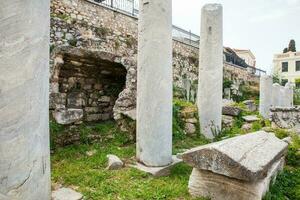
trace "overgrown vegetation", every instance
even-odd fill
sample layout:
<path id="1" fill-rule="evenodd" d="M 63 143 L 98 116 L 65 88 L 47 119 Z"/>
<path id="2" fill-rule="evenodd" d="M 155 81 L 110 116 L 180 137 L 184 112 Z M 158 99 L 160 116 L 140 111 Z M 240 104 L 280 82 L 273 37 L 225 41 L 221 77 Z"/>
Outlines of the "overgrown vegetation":
<path id="1" fill-rule="evenodd" d="M 115 122 L 104 122 L 104 123 L 93 125 L 82 125 L 83 131 L 96 133 L 103 138 L 96 143 L 90 143 L 85 141 L 86 137 L 78 144 L 55 149 L 51 157 L 52 167 L 52 183 L 61 184 L 67 187 L 76 188 L 79 192 L 83 193 L 86 199 L 97 199 L 110 200 L 121 199 L 125 200 L 130 199 L 147 199 L 152 200 L 168 199 L 172 200 L 183 199 L 191 199 L 187 189 L 188 181 L 192 168 L 184 164 L 181 164 L 173 168 L 169 177 L 155 178 L 145 173 L 139 171 L 133 168 L 127 167 L 117 171 L 109 171 L 105 169 L 107 164 L 106 154 L 114 154 L 120 157 L 127 164 L 133 163 L 135 156 L 135 144 L 130 142 L 128 137 L 116 127 Z M 174 153 L 182 152 L 186 149 L 195 146 L 201 145 L 207 142 L 202 138 L 195 137 L 174 141 L 173 148 Z M 59 134 L 62 129 L 62 127 L 52 123 L 51 128 L 51 133 Z M 94 152 L 94 155 L 88 155 L 88 152 Z"/>
<path id="2" fill-rule="evenodd" d="M 300 147 L 300 139 L 298 135 L 293 135 L 292 143 L 289 147 L 287 156 L 286 158 L 286 162 L 287 166 L 285 167 L 283 171 L 278 174 L 275 182 L 271 187 L 269 191 L 266 195 L 264 199 L 265 200 L 288 200 L 286 199 L 295 200 L 300 200 L 300 155 L 299 151 Z"/>
<path id="3" fill-rule="evenodd" d="M 247 100 L 255 100 L 259 99 L 259 92 L 257 88 L 258 87 L 253 87 L 249 85 L 241 84 L 239 87 L 239 92 L 237 94 L 233 94 L 232 97 L 232 99 L 236 102 L 241 102 Z"/>
<path id="4" fill-rule="evenodd" d="M 73 188 L 84 194 L 86 199 L 105 199 L 109 200 L 120 199 L 154 199 L 165 199 L 175 200 L 192 199 L 188 192 L 188 181 L 192 168 L 185 164 L 181 164 L 173 168 L 170 176 L 166 177 L 156 178 L 130 167 L 126 167 L 121 170 L 115 171 L 108 171 L 105 169 L 107 164 L 106 154 L 114 154 L 123 159 L 127 166 L 135 162 L 135 144 L 130 135 L 119 130 L 115 122 L 110 121 L 97 124 L 82 124 L 76 129 L 79 134 L 79 142 L 62 148 L 55 145 L 55 138 L 74 130 L 69 127 L 62 126 L 52 122 L 50 123 L 51 137 L 51 145 L 53 153 L 51 158 L 52 164 L 52 182 Z M 251 132 L 260 130 L 266 126 L 280 139 L 284 138 L 288 136 L 292 136 L 292 143 L 289 147 L 286 161 L 287 165 L 282 172 L 279 173 L 276 180 L 264 198 L 266 200 L 300 200 L 300 140 L 299 136 L 282 129 L 275 129 L 270 127 L 271 125 L 270 120 L 261 120 L 253 123 Z M 184 130 L 184 122 L 181 115 L 182 110 L 187 108 L 192 109 L 197 109 L 193 103 L 183 101 L 178 99 L 174 99 L 173 104 L 173 154 L 181 153 L 193 147 L 206 144 L 210 142 L 201 135 L 197 135 L 187 136 Z M 230 128 L 223 129 L 221 133 L 214 141 L 219 141 L 231 137 L 248 133 L 241 128 L 245 122 L 242 118 L 245 115 L 258 114 L 248 111 L 243 103 L 239 103 L 235 105 L 243 109 L 242 113 L 238 116 L 234 118 L 233 126 Z M 200 128 L 197 126 L 197 132 L 200 133 Z"/>

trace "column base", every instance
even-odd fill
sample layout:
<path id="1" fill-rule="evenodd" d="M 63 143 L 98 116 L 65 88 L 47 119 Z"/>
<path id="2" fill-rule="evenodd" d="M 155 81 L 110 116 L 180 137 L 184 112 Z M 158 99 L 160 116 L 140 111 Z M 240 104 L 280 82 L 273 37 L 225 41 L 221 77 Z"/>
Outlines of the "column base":
<path id="1" fill-rule="evenodd" d="M 150 167 L 146 166 L 143 164 L 138 162 L 134 165 L 130 165 L 130 166 L 139 170 L 150 174 L 154 176 L 155 177 L 159 177 L 166 176 L 170 175 L 170 170 L 173 166 L 182 162 L 182 159 L 179 159 L 177 156 L 173 155 L 172 158 L 172 163 L 166 166 L 160 167 Z"/>

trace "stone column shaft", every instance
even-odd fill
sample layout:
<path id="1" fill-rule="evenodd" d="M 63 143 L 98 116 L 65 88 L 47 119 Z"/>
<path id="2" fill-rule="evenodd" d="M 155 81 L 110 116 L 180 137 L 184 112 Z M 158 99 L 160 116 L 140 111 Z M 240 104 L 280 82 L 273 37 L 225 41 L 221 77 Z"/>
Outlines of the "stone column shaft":
<path id="1" fill-rule="evenodd" d="M 286 93 L 286 102 L 287 100 L 286 105 L 288 107 L 292 107 L 294 105 L 293 100 L 294 94 L 293 85 L 292 87 L 291 83 L 287 82 L 289 83 L 286 83 L 285 87 Z"/>
<path id="2" fill-rule="evenodd" d="M 222 107 L 222 98 L 223 76 L 223 10 L 221 5 L 217 4 L 207 4 L 202 8 L 201 25 L 199 71 L 198 100 L 198 105 L 200 121 L 201 133 L 205 135 L 205 137 L 209 138 L 213 138 L 221 129 Z"/>
<path id="3" fill-rule="evenodd" d="M 138 47 L 138 70 L 137 74 L 138 78 L 137 87 L 137 157 L 138 161 L 146 165 L 155 167 L 169 165 L 172 161 L 172 0 L 140 0 L 139 28 Z"/>
<path id="4" fill-rule="evenodd" d="M 0 119 L 0 200 L 50 200 L 50 177 L 49 120 L 48 108 L 49 78 L 49 23 L 50 19 L 49 8 L 50 10 L 49 0 L 2 0 L 0 8 Z"/>
<path id="5" fill-rule="evenodd" d="M 276 83 L 272 85 L 272 93 L 271 97 L 272 101 L 272 105 L 273 107 L 277 107 L 282 106 L 282 100 L 283 92 L 281 92 L 282 88 L 278 83 Z"/>
<path id="6" fill-rule="evenodd" d="M 272 86 L 273 82 L 272 77 L 266 75 L 262 75 L 260 78 L 260 93 L 259 112 L 264 118 L 268 119 L 270 114 L 270 110 L 272 103 Z"/>

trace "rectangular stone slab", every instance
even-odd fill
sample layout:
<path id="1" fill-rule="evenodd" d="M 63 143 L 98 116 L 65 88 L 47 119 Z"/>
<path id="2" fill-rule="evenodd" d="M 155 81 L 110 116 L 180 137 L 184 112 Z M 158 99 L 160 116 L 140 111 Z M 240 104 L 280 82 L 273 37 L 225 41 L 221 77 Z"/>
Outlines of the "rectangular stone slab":
<path id="1" fill-rule="evenodd" d="M 265 194 L 268 190 L 271 182 L 280 170 L 282 170 L 284 163 L 284 156 L 282 158 L 276 161 L 270 168 L 267 174 L 269 175 L 263 179 L 259 180 L 255 182 L 249 182 L 236 179 L 213 173 L 205 170 L 201 170 L 194 168 L 190 177 L 189 184 L 189 193 L 194 197 L 208 197 L 212 200 L 261 200 Z"/>
<path id="2" fill-rule="evenodd" d="M 257 132 L 232 138 L 218 142 L 198 147 L 185 152 L 182 156 L 183 161 L 195 168 L 199 169 L 212 171 L 212 172 L 233 178 L 250 182 L 265 178 L 269 169 L 273 164 L 275 162 L 285 154 L 288 145 L 284 142 L 277 138 L 272 134 L 262 131 Z"/>

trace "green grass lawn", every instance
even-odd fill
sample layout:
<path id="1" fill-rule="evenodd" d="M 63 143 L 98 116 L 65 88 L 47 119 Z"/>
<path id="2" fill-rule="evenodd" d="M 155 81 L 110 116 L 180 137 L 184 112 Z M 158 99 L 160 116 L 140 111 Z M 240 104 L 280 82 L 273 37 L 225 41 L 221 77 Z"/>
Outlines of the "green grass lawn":
<path id="1" fill-rule="evenodd" d="M 84 124 L 77 128 L 80 133 L 80 142 L 76 145 L 72 145 L 61 148 L 57 147 L 52 143 L 52 153 L 51 157 L 52 169 L 52 181 L 54 185 L 61 184 L 65 187 L 70 187 L 82 193 L 86 199 L 93 200 L 149 200 L 159 200 L 163 199 L 172 200 L 177 200 L 192 199 L 188 192 L 188 181 L 192 168 L 183 163 L 176 166 L 171 170 L 171 175 L 167 177 L 155 178 L 147 174 L 126 166 L 125 168 L 117 171 L 109 171 L 105 169 L 107 165 L 106 154 L 114 154 L 120 157 L 127 165 L 135 162 L 135 144 L 128 138 L 126 133 L 120 132 L 114 122 L 106 122 L 101 124 L 87 125 Z M 293 143 L 289 148 L 287 159 L 287 165 L 284 170 L 279 174 L 277 179 L 264 199 L 267 200 L 300 200 L 300 141 L 299 136 L 293 136 Z M 178 125 L 173 127 L 174 131 L 173 138 L 173 154 L 182 152 L 193 147 L 205 144 L 209 142 L 200 136 L 187 137 L 180 128 L 180 123 L 173 123 Z M 236 119 L 235 126 L 231 129 L 224 131 L 218 140 L 234 136 L 241 132 L 239 119 Z M 55 124 L 50 124 L 51 130 L 51 135 L 56 137 L 65 132 L 66 127 L 59 126 Z M 280 129 L 274 129 L 276 136 L 280 138 L 287 137 L 289 133 Z M 100 140 L 94 144 L 86 137 L 92 133 L 100 136 Z M 87 152 L 94 152 L 94 155 L 87 155 Z M 265 121 L 260 124 L 268 124 Z"/>
<path id="2" fill-rule="evenodd" d="M 170 176 L 166 177 L 156 178 L 132 168 L 126 167 L 117 171 L 109 171 L 105 169 L 107 165 L 106 154 L 114 154 L 120 157 L 126 164 L 133 163 L 135 158 L 135 144 L 130 142 L 127 138 L 125 133 L 119 132 L 113 121 L 93 126 L 85 126 L 89 131 L 93 131 L 103 136 L 103 140 L 94 144 L 83 144 L 73 145 L 62 148 L 56 148 L 51 158 L 52 166 L 52 182 L 75 188 L 85 196 L 85 199 L 92 199 L 96 200 L 107 199 L 115 200 L 119 199 L 126 200 L 144 199 L 155 200 L 165 199 L 176 200 L 191 199 L 187 189 L 188 181 L 192 168 L 184 164 L 179 164 L 172 169 Z M 190 147 L 204 144 L 208 142 L 202 138 L 196 137 L 183 137 L 183 140 L 174 138 L 174 153 L 181 152 Z M 90 151 L 97 152 L 90 157 L 86 154 Z"/>

